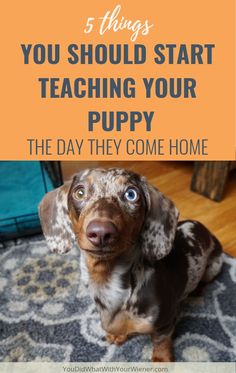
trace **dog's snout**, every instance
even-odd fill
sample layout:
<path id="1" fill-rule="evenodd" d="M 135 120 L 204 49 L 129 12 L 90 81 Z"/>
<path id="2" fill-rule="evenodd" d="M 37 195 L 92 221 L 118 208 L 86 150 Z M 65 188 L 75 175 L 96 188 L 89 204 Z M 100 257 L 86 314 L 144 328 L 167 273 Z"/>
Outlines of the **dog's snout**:
<path id="1" fill-rule="evenodd" d="M 94 246 L 99 247 L 103 247 L 107 245 L 111 244 L 117 239 L 118 233 L 116 226 L 111 222 L 110 221 L 106 221 L 92 220 L 88 225 L 86 231 L 86 235 L 88 239 Z"/>

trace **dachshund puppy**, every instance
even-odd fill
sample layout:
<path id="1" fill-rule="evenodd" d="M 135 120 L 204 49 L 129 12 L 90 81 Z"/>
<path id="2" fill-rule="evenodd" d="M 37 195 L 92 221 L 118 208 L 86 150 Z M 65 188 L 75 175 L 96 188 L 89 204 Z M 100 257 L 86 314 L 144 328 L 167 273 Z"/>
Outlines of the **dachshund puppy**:
<path id="1" fill-rule="evenodd" d="M 43 198 L 39 210 L 43 231 L 51 251 L 64 253 L 70 250 L 75 239 L 81 251 L 81 275 L 88 286 L 100 314 L 102 326 L 107 334 L 107 339 L 110 343 L 121 344 L 132 334 L 140 333 L 151 334 L 153 341 L 153 350 L 152 361 L 165 362 L 173 360 L 171 337 L 173 333 L 178 312 L 181 301 L 196 288 L 200 281 L 209 282 L 220 272 L 222 264 L 222 249 L 218 240 L 200 222 L 187 220 L 178 223 L 178 211 L 174 204 L 157 189 L 148 184 L 145 178 L 128 170 L 112 168 L 113 169 L 92 169 L 83 171 L 75 175 L 72 181 L 49 193 Z"/>

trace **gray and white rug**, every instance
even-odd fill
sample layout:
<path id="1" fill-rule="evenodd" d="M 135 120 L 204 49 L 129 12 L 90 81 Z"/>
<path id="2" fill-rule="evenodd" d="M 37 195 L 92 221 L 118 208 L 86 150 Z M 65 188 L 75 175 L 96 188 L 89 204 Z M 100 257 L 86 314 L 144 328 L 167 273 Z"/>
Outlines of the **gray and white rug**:
<path id="1" fill-rule="evenodd" d="M 55 362 L 72 361 L 126 361 L 133 362 L 150 360 L 151 352 L 151 339 L 147 336 L 141 336 L 133 338 L 120 347 L 108 344 L 104 339 L 104 333 L 101 328 L 98 315 L 87 291 L 80 282 L 79 265 L 79 254 L 76 249 L 64 256 L 49 253 L 44 240 L 40 236 L 32 239 L 26 239 L 8 243 L 6 248 L 0 249 L 0 361 L 51 361 Z M 225 255 L 223 271 L 214 282 L 206 286 L 202 295 L 191 297 L 184 303 L 174 338 L 174 344 L 175 360 L 180 361 L 235 361 L 236 355 L 236 260 Z"/>

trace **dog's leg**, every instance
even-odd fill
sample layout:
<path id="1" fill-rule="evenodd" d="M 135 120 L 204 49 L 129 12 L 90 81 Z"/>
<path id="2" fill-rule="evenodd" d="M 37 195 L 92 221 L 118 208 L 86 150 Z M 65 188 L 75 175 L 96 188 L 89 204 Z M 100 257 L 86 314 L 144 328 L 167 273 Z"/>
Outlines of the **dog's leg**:
<path id="1" fill-rule="evenodd" d="M 209 257 L 208 260 L 207 266 L 202 278 L 201 281 L 205 283 L 211 282 L 219 273 L 222 267 L 223 263 L 222 249 L 221 245 L 217 239 L 213 236 L 214 248 Z"/>
<path id="2" fill-rule="evenodd" d="M 148 334 L 153 332 L 153 326 L 150 322 L 145 319 L 137 317 L 132 318 L 127 312 L 123 311 L 118 313 L 113 320 L 105 325 L 103 322 L 102 327 L 106 330 L 107 334 L 106 338 L 109 343 L 114 343 L 118 345 L 122 344 L 127 340 L 130 335 L 137 334 Z"/>
<path id="3" fill-rule="evenodd" d="M 172 342 L 171 336 L 165 336 L 161 338 L 154 335 L 153 338 L 153 345 L 152 362 L 169 362 L 174 361 L 173 357 Z"/>

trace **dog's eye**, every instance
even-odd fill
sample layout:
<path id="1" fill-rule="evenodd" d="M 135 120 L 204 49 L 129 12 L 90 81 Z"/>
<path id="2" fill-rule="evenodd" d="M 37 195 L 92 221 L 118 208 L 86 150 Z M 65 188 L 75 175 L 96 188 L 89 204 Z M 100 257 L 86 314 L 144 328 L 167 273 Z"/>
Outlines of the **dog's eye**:
<path id="1" fill-rule="evenodd" d="M 73 197 L 78 200 L 80 200 L 84 198 L 85 193 L 84 186 L 79 186 L 73 193 Z"/>
<path id="2" fill-rule="evenodd" d="M 138 199 L 138 195 L 137 191 L 133 188 L 128 188 L 124 195 L 125 199 L 130 202 L 134 202 Z"/>

